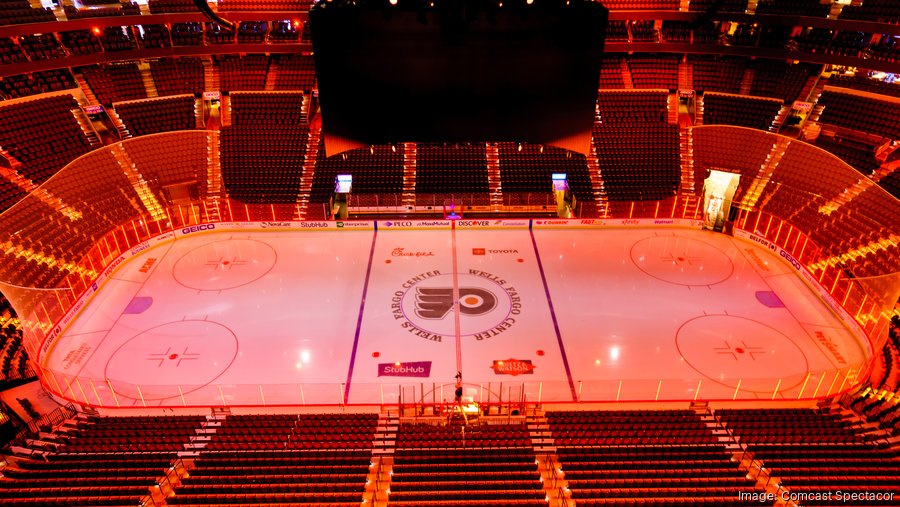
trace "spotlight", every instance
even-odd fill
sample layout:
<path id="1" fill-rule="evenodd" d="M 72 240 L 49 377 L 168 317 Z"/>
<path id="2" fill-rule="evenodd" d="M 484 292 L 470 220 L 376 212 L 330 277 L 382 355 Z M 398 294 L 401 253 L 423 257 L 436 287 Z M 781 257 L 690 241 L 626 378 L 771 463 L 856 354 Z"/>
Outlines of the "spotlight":
<path id="1" fill-rule="evenodd" d="M 528 5 L 532 5 L 534 2 L 534 0 L 526 0 L 526 4 Z"/>
<path id="2" fill-rule="evenodd" d="M 389 2 L 392 6 L 396 6 L 398 4 L 398 0 L 389 0 Z"/>

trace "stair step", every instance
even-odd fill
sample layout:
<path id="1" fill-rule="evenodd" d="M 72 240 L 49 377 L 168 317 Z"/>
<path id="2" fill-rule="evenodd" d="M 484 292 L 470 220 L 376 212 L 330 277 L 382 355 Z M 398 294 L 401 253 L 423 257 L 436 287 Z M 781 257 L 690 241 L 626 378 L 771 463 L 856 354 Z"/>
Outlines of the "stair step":
<path id="1" fill-rule="evenodd" d="M 622 74 L 626 89 L 633 89 L 634 87 L 632 76 L 630 69 L 627 64 L 627 62 L 624 58 L 620 60 L 620 65 L 622 72 Z M 629 37 L 630 40 L 630 34 Z"/>
<path id="2" fill-rule="evenodd" d="M 415 205 L 416 162 L 416 143 L 403 143 L 403 185 L 402 198 L 401 202 L 403 206 L 411 207 Z"/>
<path id="3" fill-rule="evenodd" d="M 81 73 L 73 73 L 76 82 L 87 100 L 89 104 L 96 105 L 100 103 L 96 96 L 93 92 L 85 79 Z"/>
<path id="4" fill-rule="evenodd" d="M 301 220 L 306 219 L 310 196 L 321 137 L 321 122 L 315 122 L 310 125 L 307 143 L 307 148 L 303 165 L 301 180 L 301 186 L 299 190 L 296 203 L 298 207 L 296 219 Z M 326 216 L 326 219 L 331 218 Z"/>
<path id="5" fill-rule="evenodd" d="M 744 71 L 739 91 L 740 95 L 750 95 L 752 87 L 752 83 L 755 75 L 755 71 L 752 66 L 748 66 Z"/>
<path id="6" fill-rule="evenodd" d="M 685 61 L 680 61 L 678 68 L 678 86 L 679 90 L 689 90 L 693 89 L 693 65 Z"/>
<path id="7" fill-rule="evenodd" d="M 159 96 L 159 94 L 149 68 L 149 63 L 145 62 L 139 63 L 139 68 L 147 97 L 150 98 Z"/>
<path id="8" fill-rule="evenodd" d="M 209 59 L 203 59 L 204 73 L 204 83 L 206 91 L 220 91 L 220 78 L 218 69 L 214 63 Z"/>
<path id="9" fill-rule="evenodd" d="M 203 104 L 201 99 L 195 99 L 195 112 L 196 128 L 200 130 L 206 129 L 206 125 L 204 121 L 203 114 Z"/>
<path id="10" fill-rule="evenodd" d="M 275 85 L 276 77 L 280 68 L 280 65 L 275 63 L 274 59 L 270 61 L 270 62 L 268 71 L 266 75 L 266 79 L 264 87 L 264 90 L 269 91 L 275 91 Z"/>

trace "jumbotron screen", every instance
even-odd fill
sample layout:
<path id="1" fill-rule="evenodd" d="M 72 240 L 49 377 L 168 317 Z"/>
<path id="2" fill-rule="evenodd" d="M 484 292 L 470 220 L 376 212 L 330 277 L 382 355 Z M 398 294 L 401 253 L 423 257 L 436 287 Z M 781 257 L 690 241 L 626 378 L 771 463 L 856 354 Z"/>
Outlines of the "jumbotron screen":
<path id="1" fill-rule="evenodd" d="M 589 149 L 608 12 L 601 4 L 586 0 L 332 0 L 322 0 L 311 9 L 310 18 L 322 120 L 328 156 L 351 146 L 403 142 L 465 142 L 512 141 L 557 145 L 587 154 Z"/>

